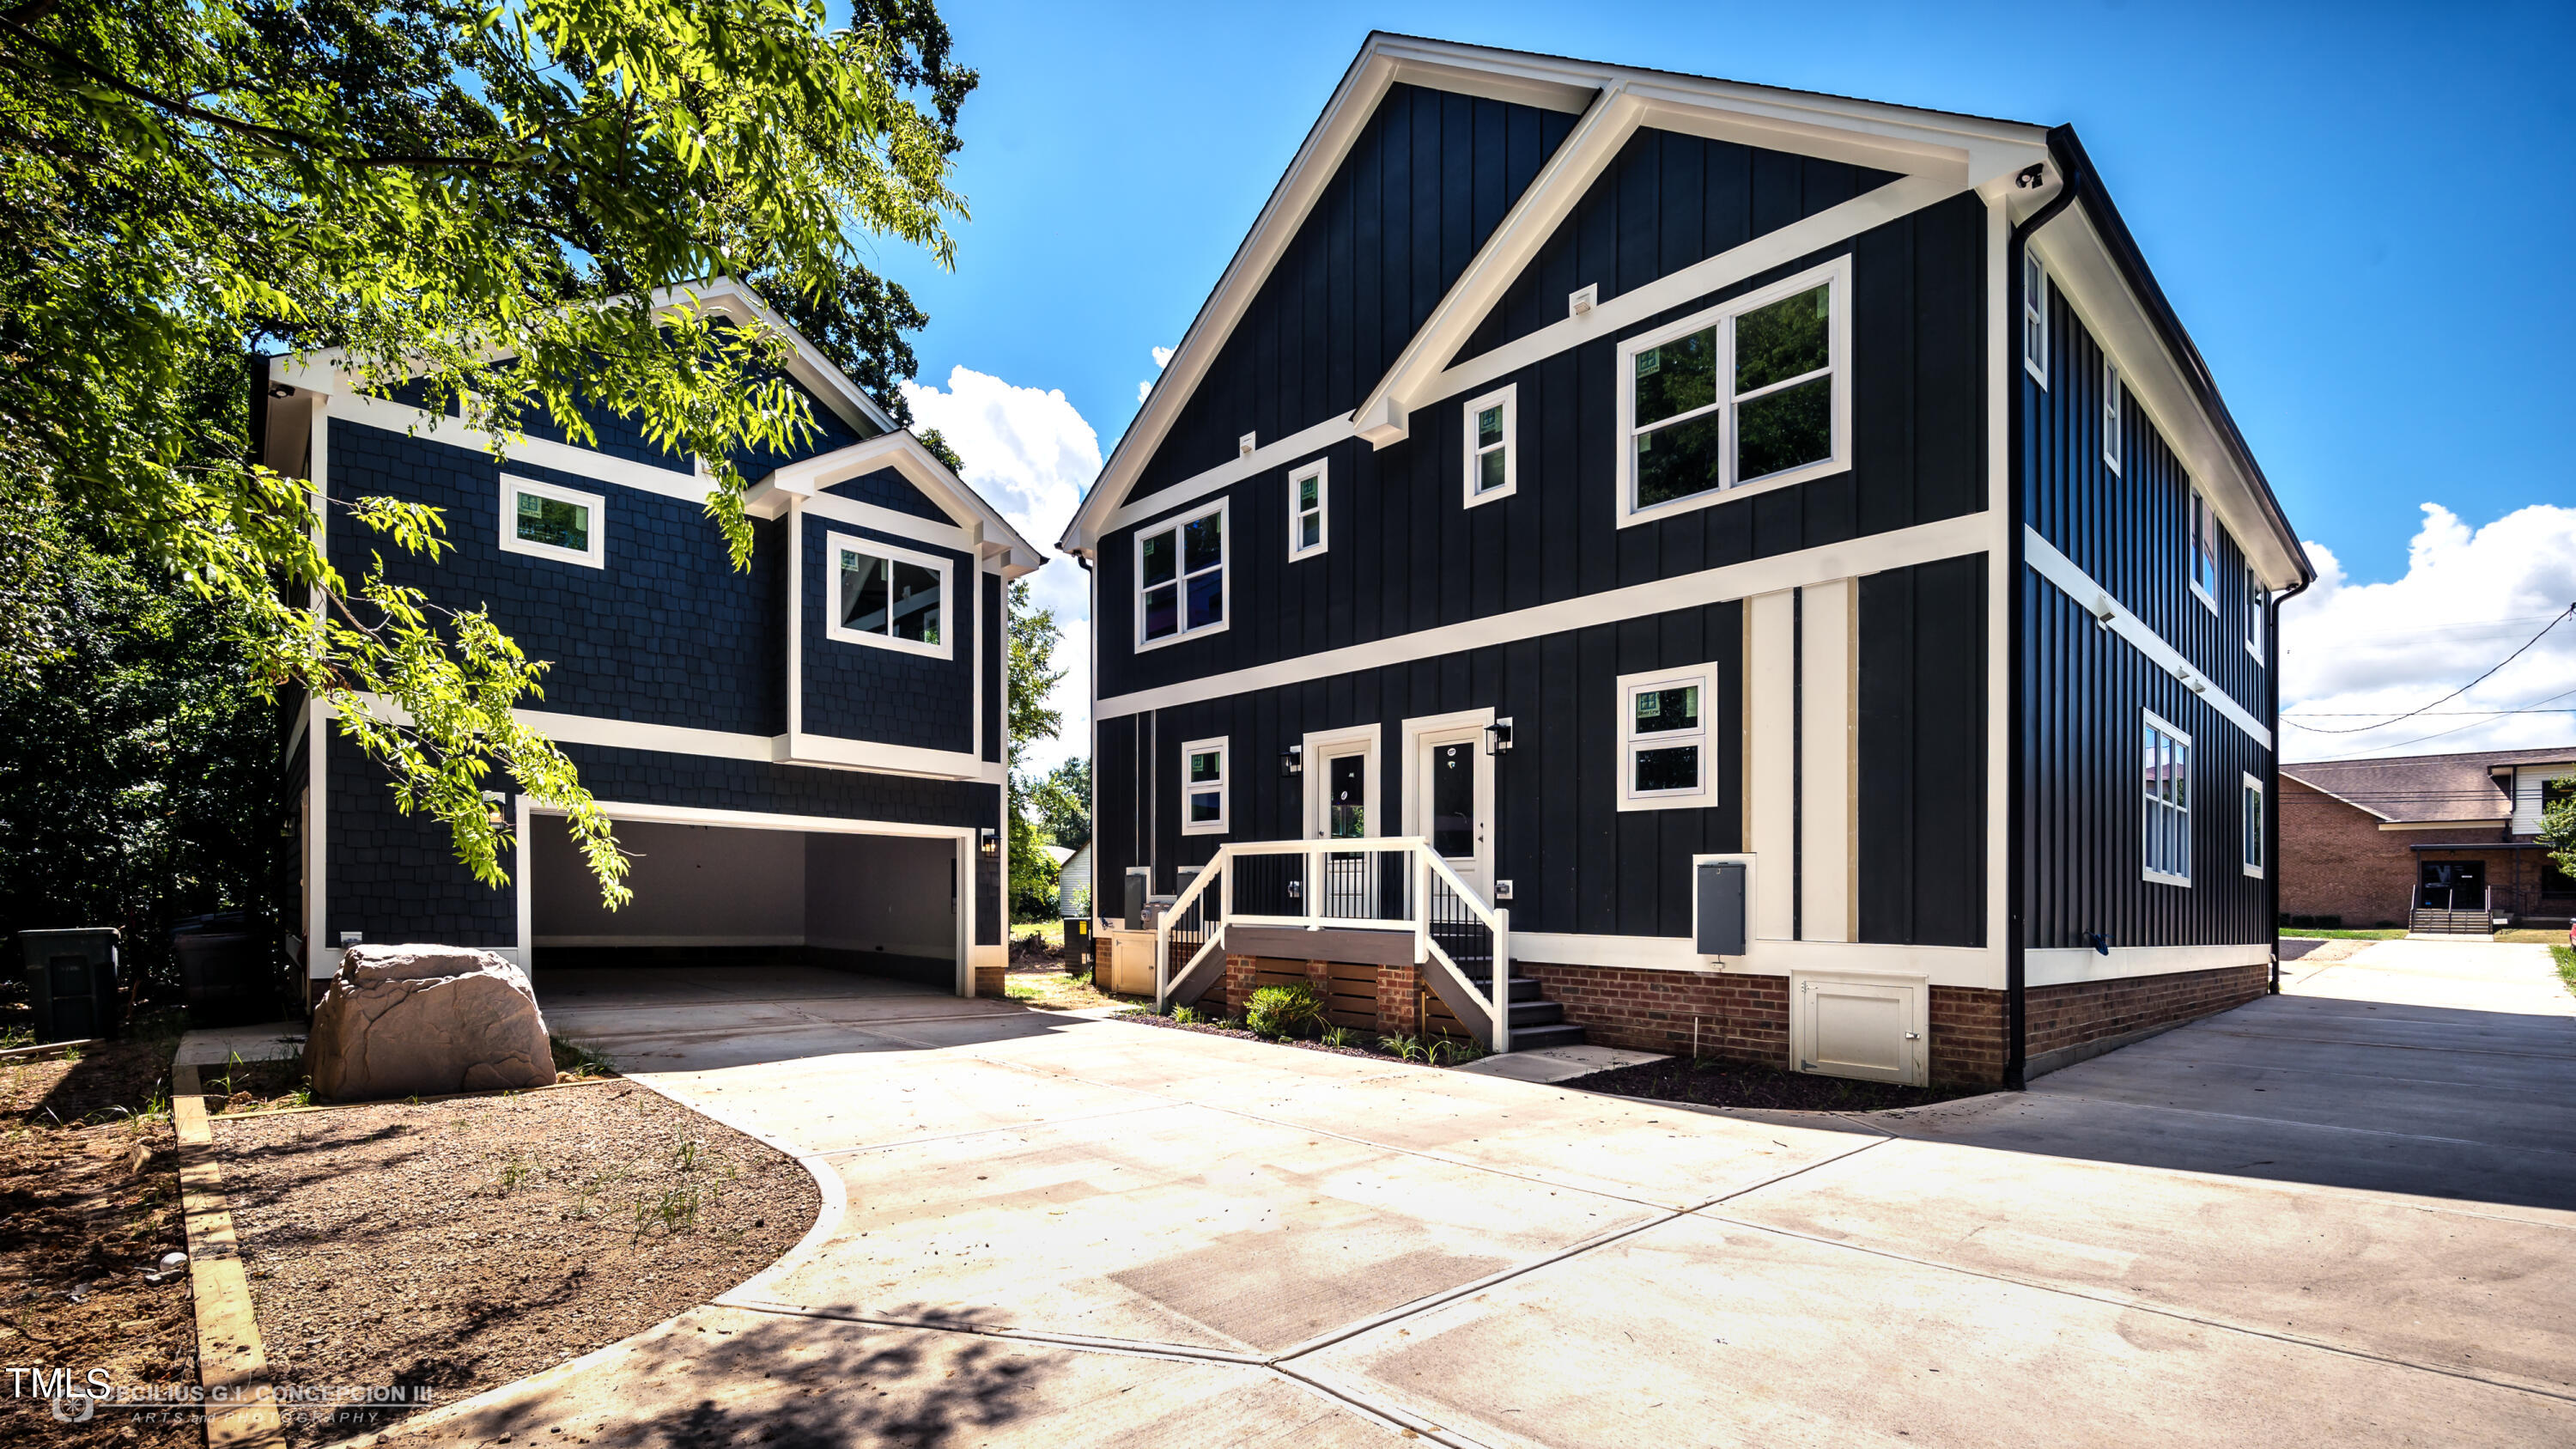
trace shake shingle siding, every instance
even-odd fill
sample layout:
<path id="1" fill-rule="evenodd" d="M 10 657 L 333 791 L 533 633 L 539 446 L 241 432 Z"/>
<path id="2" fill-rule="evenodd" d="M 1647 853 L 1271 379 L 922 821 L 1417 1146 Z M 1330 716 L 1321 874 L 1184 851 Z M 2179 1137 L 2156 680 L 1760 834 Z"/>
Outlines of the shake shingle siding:
<path id="1" fill-rule="evenodd" d="M 974 608 L 979 595 L 971 556 L 809 514 L 805 519 L 803 627 L 803 730 L 831 737 L 958 752 L 969 750 L 973 737 Z M 835 532 L 944 558 L 949 563 L 949 586 L 942 628 L 948 633 L 952 657 L 944 659 L 830 638 L 826 631 L 835 562 L 826 540 Z"/>

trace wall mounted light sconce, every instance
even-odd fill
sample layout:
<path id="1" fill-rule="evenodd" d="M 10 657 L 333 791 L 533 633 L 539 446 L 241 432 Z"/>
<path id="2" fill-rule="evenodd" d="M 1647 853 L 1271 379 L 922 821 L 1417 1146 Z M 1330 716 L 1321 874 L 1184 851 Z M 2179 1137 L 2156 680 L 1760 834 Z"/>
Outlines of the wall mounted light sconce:
<path id="1" fill-rule="evenodd" d="M 997 861 L 999 853 L 999 831 L 991 827 L 983 827 L 978 829 L 978 847 L 981 858 L 986 861 Z"/>
<path id="2" fill-rule="evenodd" d="M 506 827 L 505 809 L 508 797 L 502 791 L 482 791 L 482 797 L 487 806 L 487 821 L 492 828 L 499 829 Z"/>
<path id="3" fill-rule="evenodd" d="M 1302 744 L 1292 744 L 1285 748 L 1280 758 L 1280 772 L 1283 777 L 1297 776 L 1302 774 Z"/>
<path id="4" fill-rule="evenodd" d="M 1510 752 L 1513 747 L 1513 720 L 1509 717 L 1501 717 L 1485 727 L 1486 754 L 1495 755 Z"/>

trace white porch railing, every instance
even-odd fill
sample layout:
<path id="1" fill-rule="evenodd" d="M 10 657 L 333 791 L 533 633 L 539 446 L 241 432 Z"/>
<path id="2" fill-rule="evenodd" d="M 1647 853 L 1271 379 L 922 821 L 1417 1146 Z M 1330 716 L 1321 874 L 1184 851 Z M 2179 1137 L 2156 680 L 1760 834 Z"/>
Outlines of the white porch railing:
<path id="1" fill-rule="evenodd" d="M 1491 908 L 1424 839 L 1417 837 L 1226 843 L 1157 920 L 1157 1010 L 1168 1010 L 1175 990 L 1208 985 L 1199 977 L 1212 966 L 1221 973 L 1228 926 L 1408 932 L 1413 938 L 1413 958 L 1445 1003 L 1497 1053 L 1509 1051 L 1509 911 Z"/>

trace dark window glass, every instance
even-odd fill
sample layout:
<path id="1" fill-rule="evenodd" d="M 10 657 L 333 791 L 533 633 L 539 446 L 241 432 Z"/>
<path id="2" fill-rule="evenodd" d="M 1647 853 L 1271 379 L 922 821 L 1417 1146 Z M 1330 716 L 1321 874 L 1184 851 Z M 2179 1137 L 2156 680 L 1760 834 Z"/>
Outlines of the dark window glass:
<path id="1" fill-rule="evenodd" d="M 892 564 L 893 620 L 891 631 L 895 637 L 932 644 L 941 642 L 942 605 L 939 575 L 936 569 L 896 559 Z"/>
<path id="2" fill-rule="evenodd" d="M 1161 638 L 1175 633 L 1178 627 L 1178 586 L 1167 584 L 1160 587 L 1147 590 L 1144 597 L 1145 635 L 1147 639 Z"/>
<path id="3" fill-rule="evenodd" d="M 842 627 L 862 632 L 884 633 L 887 629 L 888 601 L 887 561 L 873 556 L 845 551 L 840 556 L 842 582 Z"/>
<path id="4" fill-rule="evenodd" d="M 1189 794 L 1190 808 L 1190 819 L 1192 823 L 1213 823 L 1222 819 L 1221 794 L 1215 791 L 1194 791 Z"/>
<path id="5" fill-rule="evenodd" d="M 1220 622 L 1223 617 L 1223 570 L 1217 569 L 1187 579 L 1188 603 L 1188 628 L 1196 629 Z"/>
<path id="6" fill-rule="evenodd" d="M 1184 527 L 1185 572 L 1194 572 L 1217 565 L 1222 561 L 1222 514 L 1211 514 L 1205 517 L 1189 521 Z"/>
<path id="7" fill-rule="evenodd" d="M 1822 377 L 1739 403 L 1737 482 L 1746 482 L 1823 459 L 1831 455 L 1831 377 Z"/>
<path id="8" fill-rule="evenodd" d="M 1193 784 L 1206 784 L 1218 781 L 1221 775 L 1220 756 L 1217 751 L 1197 751 L 1189 755 L 1189 781 Z"/>
<path id="9" fill-rule="evenodd" d="M 1175 553 L 1173 531 L 1167 530 L 1144 537 L 1142 545 L 1142 583 L 1148 587 L 1169 582 L 1175 577 L 1177 559 Z"/>
<path id="10" fill-rule="evenodd" d="M 1715 370 L 1715 329 L 1711 327 L 1634 354 L 1635 393 L 1634 426 L 1642 427 L 1706 406 L 1716 401 Z"/>
<path id="11" fill-rule="evenodd" d="M 516 535 L 522 541 L 580 552 L 588 552 L 590 510 L 586 506 L 543 497 L 522 490 L 517 495 Z"/>
<path id="12" fill-rule="evenodd" d="M 1721 414 L 1714 412 L 1635 437 L 1636 478 L 1636 507 L 1644 508 L 1714 489 L 1720 485 L 1723 431 Z"/>
<path id="13" fill-rule="evenodd" d="M 1692 685 L 1639 691 L 1634 698 L 1634 733 L 1641 734 L 1698 728 L 1700 721 L 1700 687 Z"/>
<path id="14" fill-rule="evenodd" d="M 1637 750 L 1634 755 L 1633 791 L 1640 793 L 1697 788 L 1699 781 L 1699 745 Z"/>
<path id="15" fill-rule="evenodd" d="M 1472 747 L 1461 742 L 1434 747 L 1431 762 L 1431 842 L 1440 855 L 1463 858 L 1474 853 L 1473 831 L 1474 757 Z"/>
<path id="16" fill-rule="evenodd" d="M 1328 764 L 1328 828 L 1331 838 L 1359 838 L 1366 835 L 1365 804 L 1365 757 L 1360 755 L 1335 756 Z"/>
<path id="17" fill-rule="evenodd" d="M 1819 287 L 1741 315 L 1735 327 L 1736 393 L 1742 394 L 1823 369 L 1829 364 L 1829 288 Z"/>
<path id="18" fill-rule="evenodd" d="M 1480 455 L 1477 489 L 1480 493 L 1494 490 L 1503 486 L 1506 481 L 1507 449 L 1499 447 Z"/>
<path id="19" fill-rule="evenodd" d="M 1499 405 L 1480 410 L 1477 419 L 1478 448 L 1482 449 L 1491 447 L 1502 442 L 1502 420 L 1503 408 Z"/>
<path id="20" fill-rule="evenodd" d="M 1298 480 L 1299 494 L 1299 507 L 1301 512 L 1311 512 L 1319 506 L 1320 475 L 1308 475 Z"/>

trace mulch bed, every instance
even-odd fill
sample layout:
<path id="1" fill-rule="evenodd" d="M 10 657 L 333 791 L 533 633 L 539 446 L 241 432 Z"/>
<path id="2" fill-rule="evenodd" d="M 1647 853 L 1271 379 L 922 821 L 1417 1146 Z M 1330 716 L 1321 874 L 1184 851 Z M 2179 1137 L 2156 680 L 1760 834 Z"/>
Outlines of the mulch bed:
<path id="1" fill-rule="evenodd" d="M 1229 1037 L 1334 1054 L 1394 1061 L 1402 1059 L 1397 1054 L 1370 1046 L 1337 1046 L 1318 1040 L 1294 1037 L 1284 1038 L 1266 1036 L 1234 1022 L 1180 1022 L 1167 1015 L 1158 1015 L 1146 1008 L 1118 1013 L 1109 1019 L 1170 1029 Z"/>
<path id="2" fill-rule="evenodd" d="M 1740 1063 L 1670 1059 L 1611 1070 L 1565 1081 L 1560 1086 L 1617 1095 L 1721 1107 L 1826 1111 L 1871 1111 L 1920 1106 L 1984 1093 L 1993 1089 L 1974 1085 L 1913 1087 L 1797 1072 Z"/>
<path id="3" fill-rule="evenodd" d="M 424 1388 L 441 1404 L 514 1380 L 620 1340 L 729 1289 L 786 1252 L 814 1222 L 820 1199 L 807 1169 L 768 1147 L 626 1081 L 608 1080 L 519 1094 L 215 1117 L 213 1127 L 274 1383 Z M 315 1445 L 381 1426 L 384 1410 L 289 1411 L 290 1441 Z"/>
<path id="4" fill-rule="evenodd" d="M 186 1248 L 166 1090 L 174 1037 L 148 1035 L 88 1047 L 78 1061 L 22 1061 L 0 1064 L 0 1365 L 72 1370 L 75 1380 L 100 1367 L 120 1387 L 196 1383 L 195 1328 L 188 1271 L 159 1272 L 160 1257 Z M 57 1423 L 44 1403 L 28 1398 L 0 1399 L 0 1441 L 52 1445 L 197 1446 L 204 1433 L 193 1414 L 104 1410 L 85 1423 Z M 136 1171 L 136 1148 L 150 1154 Z"/>

